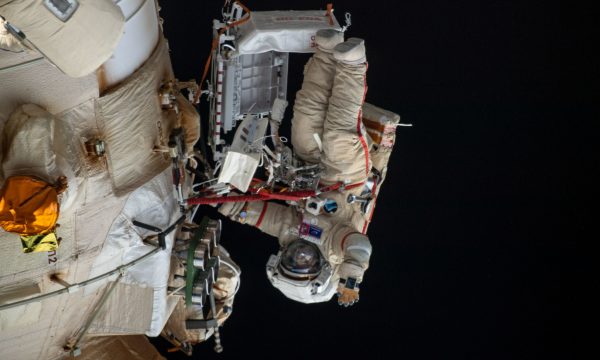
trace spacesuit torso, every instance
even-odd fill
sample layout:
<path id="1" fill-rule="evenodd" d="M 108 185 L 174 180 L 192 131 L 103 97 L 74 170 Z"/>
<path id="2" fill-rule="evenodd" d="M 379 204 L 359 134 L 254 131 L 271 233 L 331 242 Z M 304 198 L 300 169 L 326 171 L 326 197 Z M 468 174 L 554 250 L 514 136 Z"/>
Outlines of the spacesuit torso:
<path id="1" fill-rule="evenodd" d="M 312 302 L 327 301 L 333 296 L 340 278 L 355 278 L 360 284 L 364 273 L 367 269 L 371 252 L 371 246 L 367 238 L 358 232 L 354 225 L 348 222 L 340 222 L 334 218 L 323 215 L 316 216 L 299 210 L 292 206 L 286 206 L 270 202 L 252 202 L 250 203 L 230 203 L 220 208 L 220 212 L 234 220 L 253 226 L 270 235 L 278 238 L 280 246 L 284 248 L 290 243 L 298 239 L 303 239 L 317 245 L 321 253 L 331 267 L 332 275 L 326 291 L 318 296 L 313 296 L 309 299 L 293 299 L 304 302 Z"/>

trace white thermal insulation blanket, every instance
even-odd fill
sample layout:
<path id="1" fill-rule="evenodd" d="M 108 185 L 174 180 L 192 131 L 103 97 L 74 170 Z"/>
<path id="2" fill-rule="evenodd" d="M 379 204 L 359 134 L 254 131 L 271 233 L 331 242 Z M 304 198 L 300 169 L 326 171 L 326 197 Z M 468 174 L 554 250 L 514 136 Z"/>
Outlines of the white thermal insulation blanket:
<path id="1" fill-rule="evenodd" d="M 162 111 L 159 100 L 158 91 L 163 81 L 172 79 L 173 75 L 166 42 L 161 41 L 152 55 L 141 68 L 123 83 L 98 99 L 98 123 L 105 142 L 108 165 L 116 193 L 121 194 L 132 190 L 140 186 L 165 169 L 170 163 L 169 158 L 163 153 L 154 152 L 153 148 L 160 143 L 167 144 L 168 136 L 174 125 L 174 119 Z"/>
<path id="2" fill-rule="evenodd" d="M 91 337 L 86 344 L 82 347 L 82 354 L 76 358 L 79 360 L 165 360 L 145 336 L 137 335 L 129 336 L 103 336 Z"/>
<path id="3" fill-rule="evenodd" d="M 259 164 L 264 140 L 264 136 L 268 123 L 267 118 L 256 119 L 248 114 L 238 128 L 231 147 L 227 153 L 226 158 L 221 171 L 219 175 L 218 182 L 231 184 L 241 191 L 246 192 L 257 169 Z"/>
<path id="4" fill-rule="evenodd" d="M 240 54 L 256 54 L 270 51 L 304 53 L 315 52 L 315 36 L 317 31 L 321 29 L 341 29 L 333 14 L 329 17 L 324 10 L 310 10 L 308 11 L 274 11 L 252 12 L 249 20 L 238 26 L 237 49 Z"/>
<path id="5" fill-rule="evenodd" d="M 97 257 L 92 268 L 90 278 L 105 273 L 134 260 L 155 248 L 144 243 L 143 239 L 155 233 L 133 225 L 133 219 L 165 230 L 173 222 L 180 216 L 178 205 L 174 197 L 170 168 L 157 176 L 147 183 L 130 194 L 122 211 L 114 221 L 101 252 Z M 149 336 L 158 336 L 162 329 L 172 310 L 167 300 L 166 293 L 170 267 L 170 256 L 175 230 L 167 236 L 167 248 L 130 268 L 119 282 L 123 284 L 136 285 L 131 287 L 116 289 L 122 294 L 130 294 L 126 296 L 111 295 L 112 299 L 103 310 L 106 314 L 95 323 L 96 331 L 114 334 L 120 332 L 121 317 L 135 316 L 136 310 L 132 303 L 143 305 L 150 302 L 152 310 L 149 323 L 139 322 L 140 328 L 134 329 L 131 323 L 128 324 L 127 333 L 144 333 Z M 85 292 L 95 291 L 94 286 L 88 286 Z"/>
<path id="6" fill-rule="evenodd" d="M 84 76 L 93 72 L 110 57 L 122 35 L 124 24 L 124 17 L 118 6 L 114 4 L 112 0 L 80 0 L 65 8 L 63 3 L 53 6 L 58 1 L 48 0 L 15 0 L 0 6 L 0 14 L 10 23 L 23 32 L 28 40 L 46 57 L 66 74 L 73 77 Z"/>

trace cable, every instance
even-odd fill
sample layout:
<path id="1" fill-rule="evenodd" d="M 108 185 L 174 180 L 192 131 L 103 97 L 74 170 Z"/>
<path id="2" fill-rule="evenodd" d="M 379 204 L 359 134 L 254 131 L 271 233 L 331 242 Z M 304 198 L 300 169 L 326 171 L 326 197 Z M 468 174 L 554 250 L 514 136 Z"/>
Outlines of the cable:
<path id="1" fill-rule="evenodd" d="M 200 83 L 200 89 L 204 82 L 208 73 L 213 54 L 217 47 L 219 43 L 219 37 L 226 31 L 233 27 L 240 25 L 249 20 L 251 15 L 251 11 L 244 5 L 239 1 L 235 1 L 247 14 L 242 18 L 224 27 L 219 30 L 217 35 L 213 40 L 211 45 L 211 49 L 204 68 Z M 199 100 L 201 93 L 202 92 L 198 91 L 194 99 L 193 103 L 198 104 Z"/>
<path id="2" fill-rule="evenodd" d="M 204 184 L 218 180 L 218 178 L 214 178 L 203 182 L 195 184 L 192 185 L 192 191 L 197 192 L 198 190 L 196 188 L 197 186 L 204 185 Z"/>
<path id="3" fill-rule="evenodd" d="M 11 303 L 0 305 L 0 311 L 33 302 L 39 301 L 65 293 L 69 293 L 78 291 L 81 288 L 111 276 L 119 272 L 124 272 L 129 268 L 146 259 L 161 250 L 161 248 L 157 247 L 144 255 L 124 265 L 120 266 L 113 270 L 82 282 L 71 285 L 62 289 L 47 293 L 34 297 Z"/>
<path id="4" fill-rule="evenodd" d="M 333 191 L 342 187 L 344 183 L 337 183 L 322 188 L 316 191 L 309 190 L 272 193 L 262 189 L 257 194 L 235 196 L 221 197 L 215 197 L 211 198 L 205 197 L 196 197 L 187 199 L 187 205 L 194 205 L 219 204 L 233 202 L 242 202 L 265 201 L 271 200 L 298 201 L 307 198 L 316 196 L 322 193 Z M 364 185 L 364 181 L 360 183 L 345 186 L 344 189 L 349 190 Z"/>

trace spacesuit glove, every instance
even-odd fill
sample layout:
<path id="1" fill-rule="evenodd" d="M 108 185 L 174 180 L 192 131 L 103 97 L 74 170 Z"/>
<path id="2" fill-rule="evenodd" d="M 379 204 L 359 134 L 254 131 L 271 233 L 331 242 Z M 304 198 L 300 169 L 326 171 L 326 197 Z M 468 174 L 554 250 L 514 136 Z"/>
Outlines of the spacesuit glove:
<path id="1" fill-rule="evenodd" d="M 345 283 L 340 282 L 338 286 L 337 292 L 338 298 L 338 305 L 344 306 L 346 307 L 350 306 L 359 301 L 359 290 L 358 286 L 348 287 L 348 281 Z"/>

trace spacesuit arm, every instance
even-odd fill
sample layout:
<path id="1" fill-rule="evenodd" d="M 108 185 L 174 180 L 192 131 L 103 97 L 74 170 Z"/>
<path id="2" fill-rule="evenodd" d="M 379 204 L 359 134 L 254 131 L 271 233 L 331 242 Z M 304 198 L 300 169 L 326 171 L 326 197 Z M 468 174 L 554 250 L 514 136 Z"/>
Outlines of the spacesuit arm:
<path id="1" fill-rule="evenodd" d="M 290 229 L 297 229 L 300 223 L 300 219 L 297 212 L 294 208 L 271 202 L 256 201 L 258 202 L 236 203 L 225 203 L 219 210 L 220 213 L 238 222 L 254 226 L 268 234 L 279 238 L 280 242 L 291 236 Z"/>
<path id="2" fill-rule="evenodd" d="M 357 232 L 353 232 L 342 237 L 339 247 L 343 257 L 343 261 L 339 268 L 339 275 L 341 279 L 356 279 L 357 283 L 362 283 L 363 275 L 369 265 L 369 261 L 372 251 L 372 247 L 367 236 Z"/>

